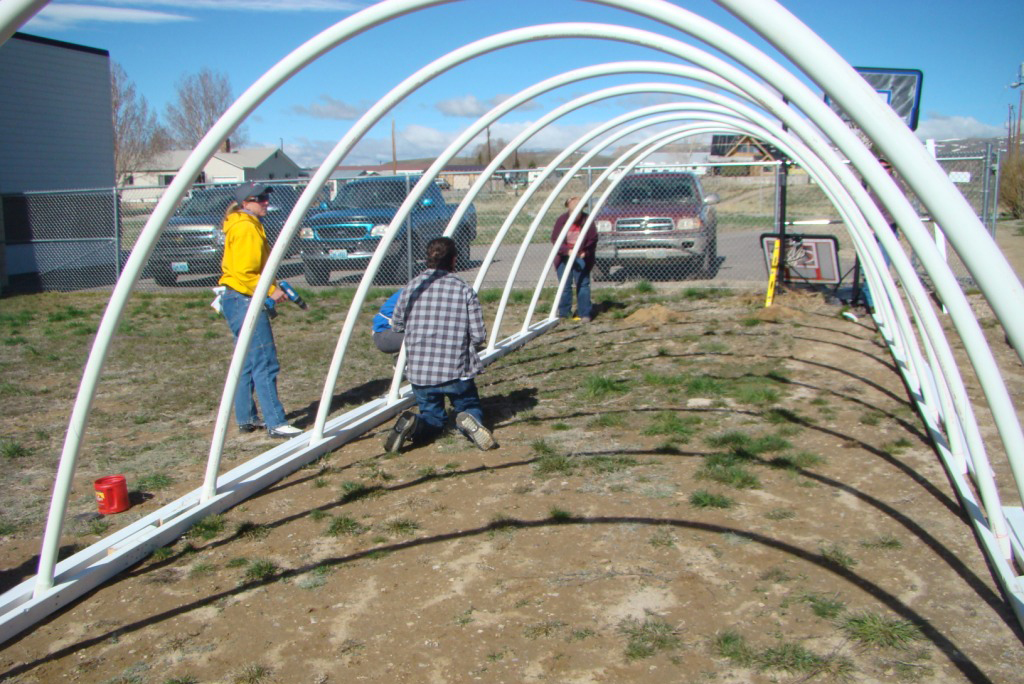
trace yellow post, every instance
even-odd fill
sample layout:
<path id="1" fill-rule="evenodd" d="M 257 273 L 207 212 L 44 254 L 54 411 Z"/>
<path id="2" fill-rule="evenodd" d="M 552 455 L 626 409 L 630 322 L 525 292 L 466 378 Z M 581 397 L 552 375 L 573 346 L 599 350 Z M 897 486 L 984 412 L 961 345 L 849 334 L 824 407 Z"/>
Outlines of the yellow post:
<path id="1" fill-rule="evenodd" d="M 773 250 L 768 286 L 765 303 L 766 308 L 771 306 L 773 302 L 779 266 L 781 245 L 782 241 L 780 239 L 776 239 Z"/>

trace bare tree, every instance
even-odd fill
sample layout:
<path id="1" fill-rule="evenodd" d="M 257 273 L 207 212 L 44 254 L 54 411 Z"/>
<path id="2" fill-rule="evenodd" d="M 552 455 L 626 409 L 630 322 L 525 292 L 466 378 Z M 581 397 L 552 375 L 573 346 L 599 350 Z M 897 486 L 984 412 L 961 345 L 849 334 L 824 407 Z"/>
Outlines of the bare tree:
<path id="1" fill-rule="evenodd" d="M 166 106 L 165 117 L 171 138 L 178 147 L 185 148 L 194 147 L 235 100 L 227 75 L 204 67 L 198 73 L 184 75 L 176 84 L 177 100 Z M 236 147 L 243 145 L 247 140 L 247 133 L 241 126 L 232 133 L 231 142 Z"/>
<path id="2" fill-rule="evenodd" d="M 142 163 L 167 148 L 168 142 L 166 134 L 158 121 L 156 114 L 150 110 L 145 98 L 137 93 L 135 85 L 128 77 L 123 68 L 118 63 L 111 63 L 111 99 L 114 136 L 114 152 L 116 179 L 117 185 L 123 185 L 132 173 L 140 169 Z"/>

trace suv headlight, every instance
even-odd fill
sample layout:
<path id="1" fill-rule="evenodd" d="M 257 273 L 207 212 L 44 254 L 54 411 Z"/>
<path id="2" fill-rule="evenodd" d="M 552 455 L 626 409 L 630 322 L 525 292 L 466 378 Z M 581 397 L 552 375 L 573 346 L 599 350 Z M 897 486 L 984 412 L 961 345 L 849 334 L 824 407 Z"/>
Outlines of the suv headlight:
<path id="1" fill-rule="evenodd" d="M 701 222 L 699 218 L 682 218 L 677 220 L 677 230 L 693 230 L 701 228 Z"/>
<path id="2" fill-rule="evenodd" d="M 301 239 L 305 239 L 310 240 L 315 239 L 315 234 L 313 228 L 306 226 L 300 229 L 298 236 Z"/>
<path id="3" fill-rule="evenodd" d="M 612 232 L 612 222 L 608 220 L 598 220 L 596 223 L 598 233 L 599 232 Z"/>
<path id="4" fill-rule="evenodd" d="M 382 237 L 388 228 L 388 224 L 378 224 L 374 225 L 369 234 L 373 237 Z"/>

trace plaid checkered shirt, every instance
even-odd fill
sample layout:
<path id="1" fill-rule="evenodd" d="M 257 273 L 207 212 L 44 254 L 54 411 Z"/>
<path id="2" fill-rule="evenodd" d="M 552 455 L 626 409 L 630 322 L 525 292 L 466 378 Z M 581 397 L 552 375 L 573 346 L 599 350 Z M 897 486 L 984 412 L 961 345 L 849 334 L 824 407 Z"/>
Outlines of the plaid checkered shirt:
<path id="1" fill-rule="evenodd" d="M 410 382 L 415 385 L 436 385 L 455 380 L 472 378 L 482 370 L 482 364 L 475 349 L 485 342 L 486 333 L 478 297 L 471 287 L 451 272 L 439 269 L 428 269 L 411 280 L 404 289 L 395 307 L 392 319 L 392 329 L 396 332 L 404 332 L 408 359 L 407 371 Z"/>

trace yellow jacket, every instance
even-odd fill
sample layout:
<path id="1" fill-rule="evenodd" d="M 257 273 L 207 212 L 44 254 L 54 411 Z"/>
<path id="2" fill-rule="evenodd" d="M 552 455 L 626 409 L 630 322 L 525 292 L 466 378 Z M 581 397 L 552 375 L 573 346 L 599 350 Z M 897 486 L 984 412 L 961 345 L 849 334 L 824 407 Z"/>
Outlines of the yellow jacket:
<path id="1" fill-rule="evenodd" d="M 239 210 L 230 214 L 225 220 L 223 226 L 225 241 L 222 262 L 222 276 L 218 283 L 246 295 L 252 295 L 265 265 L 271 249 L 264 230 L 258 218 L 252 214 Z M 273 293 L 277 286 L 272 284 L 267 294 Z"/>

